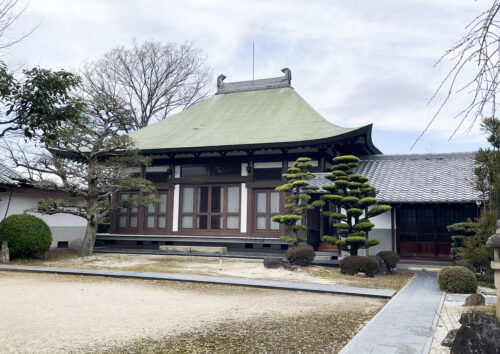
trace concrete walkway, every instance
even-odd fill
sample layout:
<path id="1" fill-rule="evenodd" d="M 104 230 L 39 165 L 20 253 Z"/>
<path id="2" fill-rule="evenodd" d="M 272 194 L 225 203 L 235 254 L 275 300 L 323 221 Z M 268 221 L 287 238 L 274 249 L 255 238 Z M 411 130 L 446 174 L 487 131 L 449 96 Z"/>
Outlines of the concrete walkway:
<path id="1" fill-rule="evenodd" d="M 375 353 L 385 354 L 398 353 L 428 353 L 431 345 L 438 318 L 443 302 L 445 294 L 438 289 L 437 278 L 437 273 L 431 272 L 418 272 L 414 278 L 345 346 L 340 353 L 344 354 Z"/>
<path id="2" fill-rule="evenodd" d="M 10 271 L 63 274 L 74 275 L 99 276 L 123 278 L 128 278 L 152 280 L 162 280 L 191 282 L 226 285 L 253 287 L 286 290 L 303 291 L 361 296 L 384 298 L 391 298 L 396 292 L 395 290 L 385 289 L 376 289 L 342 286 L 292 282 L 277 281 L 240 278 L 221 277 L 194 275 L 128 271 L 85 269 L 50 267 L 29 266 L 11 265 L 0 265 L 0 271 Z"/>

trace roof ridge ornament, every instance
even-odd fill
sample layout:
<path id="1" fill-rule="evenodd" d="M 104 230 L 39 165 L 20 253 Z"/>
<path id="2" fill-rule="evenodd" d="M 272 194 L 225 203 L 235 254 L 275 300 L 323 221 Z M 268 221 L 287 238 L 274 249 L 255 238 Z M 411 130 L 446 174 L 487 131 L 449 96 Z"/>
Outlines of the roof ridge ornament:
<path id="1" fill-rule="evenodd" d="M 289 85 L 291 84 L 291 78 L 292 78 L 291 74 L 291 70 L 287 67 L 284 68 L 280 70 L 285 74 L 285 80 L 287 80 Z"/>
<path id="2" fill-rule="evenodd" d="M 280 77 L 268 78 L 255 80 L 251 80 L 235 82 L 231 82 L 225 83 L 226 75 L 220 74 L 217 78 L 217 90 L 216 94 L 222 94 L 253 91 L 280 88 L 291 87 L 291 70 L 286 67 L 281 70 L 285 75 Z"/>
<path id="3" fill-rule="evenodd" d="M 217 88 L 221 88 L 224 84 L 223 82 L 226 77 L 224 74 L 220 74 L 217 78 Z"/>

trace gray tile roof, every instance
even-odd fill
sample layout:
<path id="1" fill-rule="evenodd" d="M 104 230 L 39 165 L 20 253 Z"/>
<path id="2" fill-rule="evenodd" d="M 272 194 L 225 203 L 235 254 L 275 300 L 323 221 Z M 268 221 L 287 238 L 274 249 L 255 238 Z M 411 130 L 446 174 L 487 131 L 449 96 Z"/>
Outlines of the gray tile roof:
<path id="1" fill-rule="evenodd" d="M 4 184 L 9 185 L 18 184 L 19 182 L 20 181 L 25 179 L 19 174 L 8 167 L 0 163 L 0 184 Z"/>
<path id="2" fill-rule="evenodd" d="M 474 179 L 474 152 L 469 153 L 429 154 L 399 155 L 376 155 L 360 157 L 362 160 L 357 172 L 369 178 L 369 183 L 378 190 L 377 199 L 382 202 L 391 203 L 457 203 L 474 202 L 482 197 L 480 193 L 475 190 L 471 183 Z M 309 182 L 319 187 L 325 184 L 332 184 L 329 180 L 323 177 L 327 173 L 316 173 L 317 177 Z"/>

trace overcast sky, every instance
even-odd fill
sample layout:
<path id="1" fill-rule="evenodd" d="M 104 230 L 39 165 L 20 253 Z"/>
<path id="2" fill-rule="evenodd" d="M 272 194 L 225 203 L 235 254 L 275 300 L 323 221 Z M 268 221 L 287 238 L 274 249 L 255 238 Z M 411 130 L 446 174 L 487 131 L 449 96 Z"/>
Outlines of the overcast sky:
<path id="1" fill-rule="evenodd" d="M 226 82 L 252 79 L 252 42 L 255 42 L 255 78 L 282 76 L 280 68 L 289 67 L 292 71 L 292 87 L 328 120 L 343 127 L 354 127 L 374 123 L 373 141 L 385 153 L 414 153 L 472 151 L 486 143 L 477 126 L 468 133 L 461 132 L 448 141 L 458 122 L 452 118 L 464 106 L 466 97 L 458 97 L 450 103 L 422 140 L 410 152 L 410 147 L 436 111 L 439 102 L 426 104 L 451 66 L 449 62 L 433 67 L 443 52 L 464 34 L 466 25 L 489 5 L 491 1 L 455 0 L 368 0 L 282 1 L 266 0 L 229 1 L 107 0 L 33 0 L 27 4 L 27 10 L 10 35 L 14 36 L 38 25 L 33 34 L 9 50 L 2 59 L 10 65 L 28 68 L 36 65 L 54 69 L 75 70 L 85 60 L 94 60 L 116 46 L 130 44 L 131 39 L 181 42 L 190 41 L 207 53 L 209 66 L 213 68 L 213 90 L 217 74 L 224 73 L 227 77 Z"/>

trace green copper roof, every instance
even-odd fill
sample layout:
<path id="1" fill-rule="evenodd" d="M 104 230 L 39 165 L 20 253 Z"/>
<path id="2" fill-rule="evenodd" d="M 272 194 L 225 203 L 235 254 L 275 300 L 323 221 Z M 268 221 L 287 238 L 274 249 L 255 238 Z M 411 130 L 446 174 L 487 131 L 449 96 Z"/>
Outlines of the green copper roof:
<path id="1" fill-rule="evenodd" d="M 342 128 L 328 122 L 319 114 L 291 87 L 282 88 L 221 94 L 215 95 L 179 113 L 130 134 L 136 145 L 141 150 L 160 150 L 231 146 L 240 145 L 255 145 L 275 143 L 295 142 L 325 139 L 337 136 L 357 130 Z"/>

